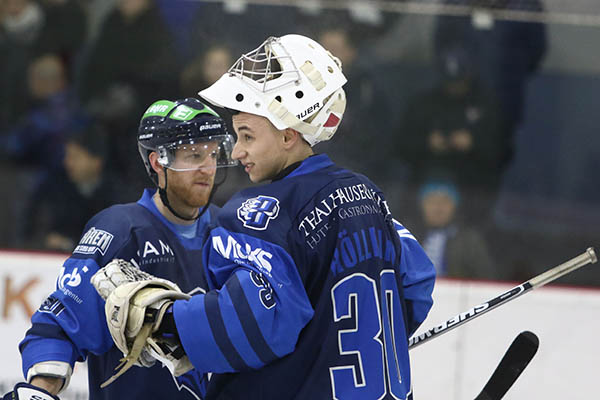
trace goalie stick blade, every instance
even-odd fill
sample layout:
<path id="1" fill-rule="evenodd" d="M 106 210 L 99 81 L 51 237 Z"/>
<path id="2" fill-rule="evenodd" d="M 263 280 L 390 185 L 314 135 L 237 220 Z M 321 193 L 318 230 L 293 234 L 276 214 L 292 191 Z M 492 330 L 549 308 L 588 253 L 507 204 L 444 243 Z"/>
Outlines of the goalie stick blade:
<path id="1" fill-rule="evenodd" d="M 500 400 L 506 393 L 514 383 L 537 352 L 539 345 L 538 337 L 533 333 L 529 331 L 523 331 L 514 340 L 500 362 L 480 394 L 474 400 Z"/>

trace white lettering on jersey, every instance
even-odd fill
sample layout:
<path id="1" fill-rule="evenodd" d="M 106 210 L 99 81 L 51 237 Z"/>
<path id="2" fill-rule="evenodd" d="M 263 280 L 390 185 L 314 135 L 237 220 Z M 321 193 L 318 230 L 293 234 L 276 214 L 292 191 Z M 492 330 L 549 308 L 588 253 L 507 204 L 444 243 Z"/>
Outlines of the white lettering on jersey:
<path id="1" fill-rule="evenodd" d="M 96 227 L 91 227 L 82 237 L 78 245 L 72 253 L 87 254 L 92 254 L 97 251 L 104 255 L 109 247 L 114 235 L 106 231 L 99 229 L 94 228 Z"/>
<path id="2" fill-rule="evenodd" d="M 374 190 L 361 183 L 356 185 L 337 188 L 326 197 L 305 216 L 300 223 L 298 229 L 303 232 L 305 236 L 309 236 L 313 230 L 317 228 L 335 209 L 346 204 L 358 202 L 370 201 L 375 203 L 379 206 L 381 200 Z"/>
<path id="3" fill-rule="evenodd" d="M 244 247 L 240 244 L 231 236 L 227 236 L 227 245 L 225 246 L 221 237 L 219 235 L 212 238 L 213 248 L 223 257 L 237 262 L 241 260 L 246 260 L 254 264 L 263 272 L 270 276 L 271 274 L 272 266 L 268 260 L 272 258 L 272 254 L 260 248 L 252 249 L 249 243 L 246 243 Z"/>
<path id="4" fill-rule="evenodd" d="M 145 258 L 149 253 L 157 255 L 157 256 L 160 255 L 160 254 L 157 249 L 153 246 L 151 242 L 147 241 L 146 240 L 144 247 L 143 258 Z"/>
<path id="5" fill-rule="evenodd" d="M 61 267 L 61 268 L 57 283 L 58 286 L 61 290 L 65 288 L 65 286 L 76 287 L 80 285 L 82 281 L 81 275 L 78 271 L 78 268 L 76 267 L 69 273 L 65 273 L 65 266 Z M 86 273 L 90 270 L 85 265 L 80 272 Z"/>
<path id="6" fill-rule="evenodd" d="M 142 258 L 146 258 L 149 254 L 153 254 L 157 256 L 163 256 L 168 254 L 174 257 L 174 253 L 168 244 L 166 244 L 161 240 L 159 238 L 158 245 L 155 245 L 148 241 L 145 242 L 143 251 Z M 159 249 L 157 249 L 160 248 L 160 252 Z"/>
<path id="7" fill-rule="evenodd" d="M 174 255 L 174 254 L 170 247 L 161 240 L 159 239 L 160 246 L 161 248 L 161 252 L 163 255 L 168 253 L 169 254 Z"/>

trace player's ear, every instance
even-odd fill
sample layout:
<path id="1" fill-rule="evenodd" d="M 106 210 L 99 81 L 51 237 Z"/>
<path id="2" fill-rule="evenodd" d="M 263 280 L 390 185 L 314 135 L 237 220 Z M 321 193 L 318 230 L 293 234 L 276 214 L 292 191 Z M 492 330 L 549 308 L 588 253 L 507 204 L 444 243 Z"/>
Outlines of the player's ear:
<path id="1" fill-rule="evenodd" d="M 164 168 L 158 161 L 159 155 L 158 157 L 158 153 L 153 151 L 148 156 L 150 164 L 153 170 L 157 173 L 162 172 Z"/>
<path id="2" fill-rule="evenodd" d="M 282 129 L 283 140 L 283 144 L 285 148 L 289 148 L 293 146 L 297 141 L 301 140 L 301 134 L 297 131 L 291 128 L 287 128 L 283 130 Z"/>

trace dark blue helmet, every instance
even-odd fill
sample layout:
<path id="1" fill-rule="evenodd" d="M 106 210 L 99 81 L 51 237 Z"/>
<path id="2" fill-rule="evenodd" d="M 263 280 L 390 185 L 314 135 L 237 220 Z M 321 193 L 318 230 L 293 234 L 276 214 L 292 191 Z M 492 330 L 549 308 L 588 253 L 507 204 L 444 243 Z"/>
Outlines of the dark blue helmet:
<path id="1" fill-rule="evenodd" d="M 231 158 L 231 154 L 235 141 L 233 137 L 229 132 L 223 120 L 217 113 L 197 99 L 191 98 L 176 101 L 160 100 L 155 102 L 146 110 L 141 119 L 137 138 L 139 151 L 149 176 L 156 182 L 156 174 L 150 164 L 148 156 L 152 152 L 157 152 L 159 156 L 158 161 L 163 167 L 177 171 L 185 171 L 205 168 L 207 164 L 212 168 L 238 165 L 236 161 Z"/>

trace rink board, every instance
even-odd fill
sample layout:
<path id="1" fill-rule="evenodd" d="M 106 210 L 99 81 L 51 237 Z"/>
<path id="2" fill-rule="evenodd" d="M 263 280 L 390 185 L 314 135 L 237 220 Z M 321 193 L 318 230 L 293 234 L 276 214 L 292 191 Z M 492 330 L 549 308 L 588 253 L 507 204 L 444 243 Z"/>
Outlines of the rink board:
<path id="1" fill-rule="evenodd" d="M 522 331 L 529 330 L 537 334 L 540 340 L 540 348 L 531 363 L 505 397 L 506 400 L 527 399 L 588 399 L 594 395 L 599 372 L 600 342 L 596 339 L 600 328 L 600 290 L 550 285 L 528 293 L 442 336 L 411 350 L 411 357 L 415 400 L 458 400 L 473 399 L 484 385 L 513 339 Z M 30 326 L 28 313 L 36 308 L 53 291 L 60 268 L 67 255 L 0 251 L 0 336 L 2 345 L 0 352 L 0 394 L 22 379 L 20 358 L 17 346 Z M 434 293 L 435 304 L 428 318 L 419 331 L 423 331 L 500 294 L 516 284 L 446 280 L 438 280 Z M 60 395 L 63 400 L 87 400 L 87 372 L 85 366 L 78 363 L 68 391 Z M 595 265 L 583 268 L 599 268 Z"/>

